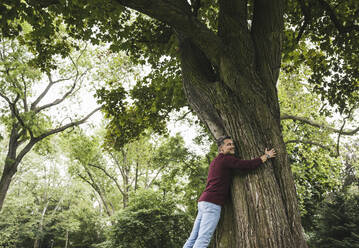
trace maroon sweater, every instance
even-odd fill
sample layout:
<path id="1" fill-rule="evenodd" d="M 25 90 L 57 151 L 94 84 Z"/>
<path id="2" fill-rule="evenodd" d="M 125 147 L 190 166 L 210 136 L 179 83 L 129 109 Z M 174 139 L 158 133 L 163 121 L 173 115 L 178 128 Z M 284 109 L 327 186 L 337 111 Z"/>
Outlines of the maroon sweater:
<path id="1" fill-rule="evenodd" d="M 258 167 L 262 162 L 261 158 L 257 158 L 252 160 L 241 160 L 230 154 L 226 155 L 220 153 L 210 164 L 206 187 L 204 191 L 201 195 L 198 201 L 205 201 L 213 203 L 219 205 L 224 205 L 225 202 L 229 194 L 229 189 L 232 179 L 232 169 L 254 169 Z"/>

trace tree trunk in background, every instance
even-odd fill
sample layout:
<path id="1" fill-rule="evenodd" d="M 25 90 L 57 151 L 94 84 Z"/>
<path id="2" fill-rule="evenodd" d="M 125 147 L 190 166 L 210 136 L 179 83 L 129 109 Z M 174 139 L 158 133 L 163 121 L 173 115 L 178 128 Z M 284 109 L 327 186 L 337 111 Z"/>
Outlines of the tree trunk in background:
<path id="1" fill-rule="evenodd" d="M 63 248 L 68 248 L 69 246 L 69 232 L 70 231 L 66 230 L 65 239 L 65 247 Z"/>
<path id="2" fill-rule="evenodd" d="M 13 177 L 15 174 L 17 170 L 17 164 L 11 162 L 11 160 L 7 158 L 4 167 L 4 169 L 1 176 L 0 183 L 0 211 L 2 210 L 3 204 L 8 190 Z"/>
<path id="3" fill-rule="evenodd" d="M 46 214 L 49 203 L 49 201 L 47 200 L 41 215 L 41 219 L 40 220 L 38 229 L 41 237 L 41 235 L 42 235 L 44 223 L 45 214 Z M 37 236 L 34 242 L 34 246 L 32 247 L 37 248 L 39 248 L 40 247 L 41 239 L 38 237 Z"/>

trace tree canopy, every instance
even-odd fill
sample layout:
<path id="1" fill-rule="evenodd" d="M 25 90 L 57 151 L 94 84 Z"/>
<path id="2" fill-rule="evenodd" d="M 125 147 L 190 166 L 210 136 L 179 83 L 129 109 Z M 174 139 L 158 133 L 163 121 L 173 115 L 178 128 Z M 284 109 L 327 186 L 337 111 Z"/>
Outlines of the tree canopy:
<path id="1" fill-rule="evenodd" d="M 225 41 L 219 40 L 223 33 L 229 31 L 225 28 L 237 19 L 242 26 L 237 29 L 254 33 L 258 28 L 255 22 L 266 21 L 258 18 L 272 18 L 263 12 L 274 12 L 258 1 L 235 1 L 225 4 L 221 1 L 173 1 L 169 3 L 161 0 L 141 1 L 110 0 L 104 1 L 32 1 L 8 0 L 1 3 L 1 32 L 3 36 L 15 37 L 31 47 L 35 55 L 34 62 L 42 68 L 53 66 L 52 55 L 57 54 L 67 55 L 70 46 L 77 46 L 70 43 L 68 37 L 91 41 L 96 44 L 108 42 L 112 51 L 125 51 L 134 62 L 141 64 L 149 63 L 152 69 L 149 75 L 138 82 L 136 87 L 126 94 L 120 84 L 114 84 L 110 89 L 98 91 L 98 95 L 112 121 L 108 126 L 111 133 L 121 133 L 122 140 L 117 141 L 120 145 L 142 132 L 149 125 L 159 131 L 164 129 L 163 120 L 167 118 L 170 111 L 188 105 L 182 91 L 179 60 L 181 49 L 178 42 L 178 32 L 190 37 L 204 51 L 219 51 L 215 48 Z M 284 24 L 282 57 L 285 63 L 283 69 L 289 71 L 303 64 L 307 65 L 311 72 L 309 82 L 314 85 L 313 90 L 321 94 L 322 100 L 338 107 L 339 112 L 348 112 L 358 102 L 359 26 L 357 19 L 359 8 L 356 0 L 336 1 L 327 1 L 323 0 L 313 1 L 291 0 L 284 2 L 279 2 L 277 8 L 283 8 Z M 22 23 L 29 23 L 32 28 L 30 32 L 24 32 Z M 216 80 L 216 68 L 207 71 L 209 76 Z M 130 104 L 124 102 L 128 94 L 135 100 Z M 59 26 L 65 26 L 66 33 L 58 34 Z M 211 60 L 215 60 L 217 55 L 205 54 Z M 237 17 L 231 16 L 231 10 Z M 228 18 L 228 23 L 222 20 Z M 204 65 L 201 70 L 207 70 Z M 123 108 L 113 108 L 120 105 Z M 218 66 L 218 62 L 213 63 Z"/>

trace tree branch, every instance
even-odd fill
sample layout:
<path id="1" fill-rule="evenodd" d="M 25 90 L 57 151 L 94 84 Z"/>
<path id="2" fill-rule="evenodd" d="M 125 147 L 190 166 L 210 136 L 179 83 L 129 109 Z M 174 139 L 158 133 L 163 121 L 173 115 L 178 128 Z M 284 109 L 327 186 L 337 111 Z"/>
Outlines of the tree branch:
<path id="1" fill-rule="evenodd" d="M 125 195 L 124 191 L 122 190 L 120 185 L 118 183 L 115 177 L 114 177 L 108 173 L 105 169 L 100 166 L 93 164 L 89 163 L 88 165 L 95 168 L 99 169 L 108 177 L 114 182 L 121 193 L 123 195 Z"/>
<path id="2" fill-rule="evenodd" d="M 346 123 L 346 120 L 350 118 L 353 110 L 356 108 L 354 107 L 352 107 L 349 111 L 349 112 L 348 116 L 344 118 L 343 123 L 341 127 L 340 131 L 337 138 L 336 154 L 336 156 L 337 158 L 340 154 L 340 149 L 339 151 L 340 145 L 340 139 L 344 128 Z"/>
<path id="3" fill-rule="evenodd" d="M 47 86 L 44 90 L 31 105 L 30 109 L 33 110 L 34 110 L 39 102 L 45 97 L 52 86 L 57 83 L 63 81 L 71 79 L 71 77 L 68 79 L 63 79 L 55 81 L 52 81 L 50 72 L 46 72 L 49 79 L 49 82 Z"/>
<path id="4" fill-rule="evenodd" d="M 188 115 L 192 113 L 192 111 L 190 110 L 188 111 L 181 116 L 178 117 L 178 119 L 177 117 L 175 121 L 180 121 L 185 120 Z"/>
<path id="5" fill-rule="evenodd" d="M 219 67 L 219 63 L 218 59 L 221 51 L 221 44 L 222 42 L 216 34 L 209 29 L 194 16 L 191 11 L 191 7 L 186 0 L 169 1 L 165 0 L 116 0 L 116 2 L 124 6 L 131 8 L 163 22 L 174 28 L 177 32 L 189 38 L 205 53 L 207 58 L 210 59 L 211 63 Z"/>
<path id="6" fill-rule="evenodd" d="M 300 29 L 296 38 L 296 44 L 298 44 L 301 38 L 304 33 L 305 29 L 308 25 L 310 23 L 311 17 L 310 12 L 308 8 L 305 4 L 304 0 L 298 0 L 299 3 L 301 7 L 302 12 L 304 16 L 304 22 Z"/>
<path id="7" fill-rule="evenodd" d="M 151 186 L 157 178 L 160 173 L 166 166 L 167 165 L 162 165 L 164 166 L 160 167 L 156 174 L 149 183 L 149 184 L 146 185 L 146 188 L 152 187 Z"/>
<path id="8" fill-rule="evenodd" d="M 110 155 L 115 162 L 115 163 L 117 166 L 117 167 L 120 171 L 122 178 L 126 177 L 125 176 L 125 173 L 123 169 L 115 155 L 111 152 L 109 152 Z M 126 157 L 123 146 L 121 149 L 121 152 L 123 156 L 124 164 L 126 163 Z"/>
<path id="9" fill-rule="evenodd" d="M 318 146 L 322 148 L 331 152 L 332 154 L 332 151 L 330 147 L 322 145 L 321 143 L 317 142 L 309 141 L 305 141 L 297 139 L 295 140 L 291 140 L 285 141 L 285 144 L 296 143 L 308 144 Z"/>
<path id="10" fill-rule="evenodd" d="M 230 22 L 236 23 L 235 24 L 228 28 L 235 32 L 238 32 L 238 29 L 236 30 L 233 28 L 239 28 L 244 29 L 242 30 L 248 31 L 247 22 L 247 0 L 219 0 L 219 16 L 221 20 L 226 19 L 228 18 L 232 20 Z M 223 24 L 230 24 L 226 22 L 228 21 L 224 21 Z M 220 27 L 221 29 L 225 27 Z"/>
<path id="11" fill-rule="evenodd" d="M 17 101 L 21 98 L 20 97 L 18 93 L 16 98 L 12 103 L 11 101 L 7 96 L 0 92 L 0 96 L 5 99 L 5 100 L 8 104 L 10 108 L 12 114 L 17 120 L 24 130 L 27 130 L 29 133 L 31 138 L 35 137 L 33 135 L 33 134 L 32 130 L 28 127 L 26 125 L 20 115 L 16 107 L 16 105 Z"/>
<path id="12" fill-rule="evenodd" d="M 90 185 L 95 191 L 99 195 L 102 202 L 109 217 L 110 216 L 112 215 L 111 211 L 110 211 L 104 195 L 103 194 L 100 187 L 98 186 L 94 180 L 90 171 L 85 167 L 86 172 L 89 176 L 91 180 L 91 181 L 86 178 L 79 173 L 76 174 L 82 179 L 82 180 Z"/>
<path id="13" fill-rule="evenodd" d="M 29 143 L 23 148 L 17 156 L 16 159 L 15 163 L 19 163 L 22 159 L 31 149 L 34 145 L 45 138 L 49 136 L 63 131 L 71 127 L 77 126 L 81 124 L 82 124 L 96 112 L 101 108 L 99 107 L 94 110 L 89 114 L 82 119 L 54 129 L 48 131 L 37 137 L 35 137 L 31 138 Z"/>
<path id="14" fill-rule="evenodd" d="M 256 67 L 260 70 L 260 75 L 263 81 L 270 83 L 274 86 L 276 84 L 279 74 L 279 70 L 281 65 L 282 35 L 284 24 L 284 0 L 278 0 L 270 1 L 264 0 L 254 0 L 253 22 L 251 32 L 255 44 L 256 52 Z M 271 75 L 269 77 L 265 75 Z"/>
<path id="15" fill-rule="evenodd" d="M 76 75 L 74 76 L 75 78 L 73 83 L 70 89 L 60 98 L 50 103 L 36 108 L 37 103 L 34 102 L 31 106 L 31 109 L 37 113 L 43 110 L 48 108 L 59 104 L 65 100 L 69 95 L 73 93 L 78 82 L 88 71 L 88 69 L 81 74 L 77 71 Z M 48 92 L 52 85 L 53 85 L 59 82 L 71 79 L 72 77 L 64 79 L 62 79 L 54 81 L 52 79 L 51 74 L 47 74 L 49 81 L 50 82 L 48 86 L 45 90 L 41 95 L 41 99 L 40 97 L 35 101 L 39 100 L 40 101 Z"/>
<path id="16" fill-rule="evenodd" d="M 204 124 L 205 124 L 216 139 L 225 134 L 223 123 L 217 111 L 213 105 L 212 97 L 210 92 L 215 87 L 214 80 L 218 79 L 209 62 L 201 51 L 188 39 L 185 39 L 180 42 L 181 59 L 182 61 L 181 65 L 183 78 L 183 84 L 185 93 L 191 108 L 193 109 Z"/>
<path id="17" fill-rule="evenodd" d="M 22 82 L 23 80 L 24 90 L 24 95 L 22 101 L 23 99 L 24 112 L 28 112 L 27 96 L 27 87 L 25 79 L 23 74 L 21 74 Z"/>
<path id="18" fill-rule="evenodd" d="M 324 0 L 318 0 L 323 9 L 327 12 L 334 25 L 340 33 L 348 33 L 352 31 L 359 31 L 359 25 L 357 25 L 353 24 L 349 26 L 345 26 L 341 23 L 336 14 L 333 8 Z"/>
<path id="19" fill-rule="evenodd" d="M 353 135 L 359 132 L 359 127 L 355 129 L 351 130 L 344 130 L 333 128 L 329 126 L 322 124 L 316 122 L 305 118 L 304 117 L 294 116 L 286 114 L 282 114 L 280 119 L 283 120 L 289 120 L 287 119 L 298 121 L 315 127 L 322 128 L 328 130 L 332 132 L 339 133 L 342 135 Z"/>
<path id="20" fill-rule="evenodd" d="M 61 132 L 71 127 L 77 126 L 82 124 L 88 120 L 91 116 L 99 110 L 102 108 L 100 107 L 99 107 L 95 109 L 90 113 L 82 119 L 81 119 L 77 121 L 72 122 L 60 127 L 50 130 L 43 134 L 34 139 L 41 140 L 47 137 L 47 136 Z"/>

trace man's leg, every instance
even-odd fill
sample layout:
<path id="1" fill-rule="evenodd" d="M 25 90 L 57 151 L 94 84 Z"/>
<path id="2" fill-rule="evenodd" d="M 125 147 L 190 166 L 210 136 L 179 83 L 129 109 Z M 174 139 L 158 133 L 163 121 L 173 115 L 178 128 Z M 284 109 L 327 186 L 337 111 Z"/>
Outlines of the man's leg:
<path id="1" fill-rule="evenodd" d="M 208 202 L 199 202 L 202 206 L 201 205 L 202 211 L 202 217 L 198 233 L 198 236 L 194 245 L 193 248 L 207 248 L 210 242 L 212 236 L 215 230 L 217 225 L 220 218 L 221 206 Z"/>
<path id="2" fill-rule="evenodd" d="M 183 248 L 192 248 L 198 236 L 198 233 L 202 217 L 202 213 L 199 202 L 198 205 L 198 213 L 191 232 L 190 236 L 184 245 Z"/>

